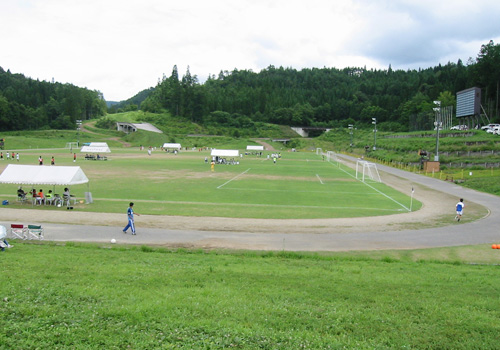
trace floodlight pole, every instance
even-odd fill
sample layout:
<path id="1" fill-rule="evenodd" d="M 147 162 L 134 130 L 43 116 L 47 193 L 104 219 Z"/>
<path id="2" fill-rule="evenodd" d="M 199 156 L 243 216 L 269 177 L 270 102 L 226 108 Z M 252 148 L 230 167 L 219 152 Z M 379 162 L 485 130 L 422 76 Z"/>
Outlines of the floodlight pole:
<path id="1" fill-rule="evenodd" d="M 373 150 L 376 150 L 376 139 L 377 127 L 376 123 L 377 125 L 377 120 L 376 118 L 372 118 L 372 124 L 374 124 L 374 131 L 373 129 L 374 135 L 374 143 Z"/>
<path id="2" fill-rule="evenodd" d="M 436 128 L 436 148 L 435 152 L 434 161 L 439 162 L 439 133 L 441 126 L 441 101 L 434 101 L 434 104 L 438 107 L 433 108 L 433 109 L 435 113 L 435 118 L 436 120 L 434 124 L 435 124 Z"/>
<path id="3" fill-rule="evenodd" d="M 352 149 L 353 145 L 353 129 L 354 125 L 353 124 L 349 124 L 348 127 L 350 131 L 350 146 Z"/>
<path id="4" fill-rule="evenodd" d="M 79 147 L 79 141 L 80 131 L 82 123 L 82 120 L 76 120 L 77 130 L 77 147 Z"/>

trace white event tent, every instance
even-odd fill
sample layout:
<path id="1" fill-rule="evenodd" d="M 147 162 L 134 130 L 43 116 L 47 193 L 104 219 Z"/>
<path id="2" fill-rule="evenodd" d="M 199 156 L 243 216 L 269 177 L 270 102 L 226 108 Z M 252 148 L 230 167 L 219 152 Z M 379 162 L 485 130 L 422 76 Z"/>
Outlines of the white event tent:
<path id="1" fill-rule="evenodd" d="M 0 183 L 6 184 L 39 185 L 66 186 L 77 185 L 89 183 L 89 180 L 83 171 L 79 166 L 47 166 L 25 165 L 9 164 L 0 175 Z M 90 192 L 86 192 L 87 203 L 91 203 L 92 201 Z"/>
<path id="2" fill-rule="evenodd" d="M 111 151 L 107 143 L 103 142 L 93 142 L 88 145 L 83 145 L 80 151 L 80 152 L 85 153 L 111 153 Z"/>
<path id="3" fill-rule="evenodd" d="M 164 148 L 162 149 L 175 149 L 180 150 L 181 148 L 181 144 L 177 143 L 164 143 L 162 147 Z"/>
<path id="4" fill-rule="evenodd" d="M 211 156 L 226 157 L 238 157 L 239 155 L 239 150 L 229 150 L 217 149 L 213 149 L 211 152 Z"/>
<path id="5" fill-rule="evenodd" d="M 247 145 L 247 150 L 258 151 L 262 151 L 264 150 L 264 146 L 260 145 Z"/>
<path id="6" fill-rule="evenodd" d="M 10 184 L 45 185 L 74 185 L 87 183 L 90 181 L 79 166 L 47 166 L 25 165 L 9 164 L 0 175 L 0 183 Z"/>

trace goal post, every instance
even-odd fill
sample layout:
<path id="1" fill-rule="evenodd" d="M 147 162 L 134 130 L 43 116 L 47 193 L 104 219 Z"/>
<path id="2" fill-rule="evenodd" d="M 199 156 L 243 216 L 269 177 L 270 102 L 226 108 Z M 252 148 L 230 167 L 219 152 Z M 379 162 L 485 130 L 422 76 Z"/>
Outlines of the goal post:
<path id="1" fill-rule="evenodd" d="M 323 148 L 316 148 L 316 155 L 322 155 L 323 154 L 322 149 Z"/>
<path id="2" fill-rule="evenodd" d="M 332 162 L 338 163 L 338 159 L 336 153 L 332 151 L 327 151 L 327 161 Z"/>
<path id="3" fill-rule="evenodd" d="M 377 164 L 362 160 L 358 160 L 356 164 L 356 179 L 360 179 L 363 183 L 367 180 L 371 180 L 372 181 L 381 183 L 382 182 L 376 165 Z"/>
<path id="4" fill-rule="evenodd" d="M 70 150 L 79 148 L 78 146 L 78 142 L 68 142 L 67 144 L 66 142 L 66 147 L 64 148 L 69 149 L 70 149 Z"/>

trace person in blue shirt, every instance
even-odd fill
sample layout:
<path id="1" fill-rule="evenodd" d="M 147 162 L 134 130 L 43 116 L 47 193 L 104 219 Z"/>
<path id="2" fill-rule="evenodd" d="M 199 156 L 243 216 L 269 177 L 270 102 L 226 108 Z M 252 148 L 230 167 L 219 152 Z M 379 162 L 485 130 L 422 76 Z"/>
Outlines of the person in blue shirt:
<path id="1" fill-rule="evenodd" d="M 127 233 L 128 228 L 131 228 L 132 235 L 136 235 L 135 225 L 134 220 L 134 213 L 133 209 L 134 203 L 132 202 L 130 202 L 128 210 L 127 209 L 128 222 L 127 226 L 123 229 L 123 233 Z M 135 214 L 139 216 L 140 216 L 140 214 L 136 213 Z"/>
<path id="2" fill-rule="evenodd" d="M 463 214 L 463 210 L 465 205 L 464 206 L 463 200 L 461 197 L 459 201 L 456 205 L 456 215 L 455 219 L 459 222 Z"/>

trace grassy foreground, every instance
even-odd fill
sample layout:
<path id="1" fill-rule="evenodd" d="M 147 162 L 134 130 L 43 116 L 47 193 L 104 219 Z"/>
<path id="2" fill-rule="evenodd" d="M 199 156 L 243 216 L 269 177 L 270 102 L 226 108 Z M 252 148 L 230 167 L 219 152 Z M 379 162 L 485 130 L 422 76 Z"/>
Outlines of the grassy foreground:
<path id="1" fill-rule="evenodd" d="M 452 259 L 432 259 L 443 253 L 435 250 L 423 260 L 412 258 L 412 251 L 404 257 L 396 257 L 387 252 L 377 258 L 361 255 L 328 255 L 285 253 L 234 253 L 155 249 L 144 247 L 99 246 L 84 244 L 55 245 L 50 243 L 32 244 L 22 242 L 0 255 L 4 271 L 0 291 L 0 349 L 341 349 L 497 349 L 500 323 L 498 266 L 469 264 L 455 261 L 459 248 L 453 248 Z M 499 258 L 492 255 L 500 252 L 483 246 L 477 248 L 497 262 Z"/>

